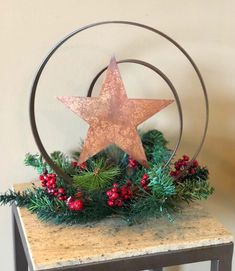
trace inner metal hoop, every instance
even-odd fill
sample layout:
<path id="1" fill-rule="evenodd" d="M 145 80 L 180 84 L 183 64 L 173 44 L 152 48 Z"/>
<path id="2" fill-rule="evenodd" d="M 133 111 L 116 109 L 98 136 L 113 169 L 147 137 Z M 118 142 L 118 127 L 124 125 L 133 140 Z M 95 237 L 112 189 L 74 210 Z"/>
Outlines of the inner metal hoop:
<path id="1" fill-rule="evenodd" d="M 70 183 L 72 182 L 72 178 L 71 178 L 59 167 L 52 161 L 50 157 L 47 153 L 43 145 L 39 135 L 36 123 L 35 116 L 35 100 L 36 92 L 39 80 L 44 69 L 49 60 L 56 51 L 68 40 L 77 34 L 81 32 L 89 29 L 95 27 L 103 25 L 112 24 L 118 24 L 135 26 L 152 32 L 163 37 L 179 49 L 192 65 L 199 79 L 203 92 L 205 101 L 206 113 L 204 128 L 201 140 L 199 145 L 191 161 L 195 160 L 201 149 L 205 140 L 206 135 L 208 126 L 209 114 L 209 106 L 207 93 L 206 89 L 205 84 L 198 68 L 190 56 L 185 50 L 184 48 L 180 46 L 177 42 L 170 37 L 164 33 L 156 29 L 146 25 L 134 22 L 128 21 L 110 20 L 112 21 L 104 21 L 91 24 L 85 26 L 74 31 L 65 37 L 55 45 L 47 55 L 39 67 L 32 84 L 30 99 L 29 107 L 30 113 L 30 122 L 33 135 L 37 146 L 41 154 L 50 167 L 61 177 L 66 181 Z"/>
<path id="2" fill-rule="evenodd" d="M 176 90 L 169 78 L 160 70 L 156 67 L 144 61 L 139 60 L 135 59 L 124 59 L 126 60 L 121 60 L 117 61 L 118 64 L 125 63 L 132 63 L 147 67 L 156 73 L 167 83 L 173 94 L 177 105 L 177 107 L 179 118 L 179 132 L 177 141 L 171 155 L 168 160 L 164 165 L 163 167 L 167 167 L 168 166 L 175 155 L 177 151 L 181 141 L 183 129 L 183 119 L 181 103 Z M 98 79 L 102 74 L 106 69 L 107 71 L 108 66 L 106 66 L 95 76 L 90 85 L 88 90 L 87 97 L 91 97 L 94 87 Z"/>

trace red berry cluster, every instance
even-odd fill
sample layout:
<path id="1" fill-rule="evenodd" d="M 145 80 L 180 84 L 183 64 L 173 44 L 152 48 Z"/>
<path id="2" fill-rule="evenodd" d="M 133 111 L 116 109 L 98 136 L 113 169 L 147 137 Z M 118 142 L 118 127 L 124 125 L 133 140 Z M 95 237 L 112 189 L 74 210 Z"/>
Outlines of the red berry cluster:
<path id="1" fill-rule="evenodd" d="M 137 161 L 133 159 L 130 157 L 129 156 L 128 162 L 128 166 L 129 168 L 136 169 L 137 165 Z"/>
<path id="2" fill-rule="evenodd" d="M 59 199 L 59 200 L 63 200 L 63 201 L 67 199 L 66 192 L 65 194 L 65 189 L 62 187 L 57 187 L 56 180 L 56 174 L 51 174 L 45 173 L 39 176 L 39 180 L 41 181 L 41 186 L 46 188 L 46 190 L 49 194 L 53 195 Z"/>
<path id="3" fill-rule="evenodd" d="M 70 210 L 73 211 L 80 211 L 84 209 L 84 205 L 82 197 L 82 195 L 79 191 L 74 197 L 69 197 L 67 201 L 67 205 Z"/>
<path id="4" fill-rule="evenodd" d="M 140 183 L 144 190 L 148 190 L 149 177 L 145 172 L 141 179 Z"/>
<path id="5" fill-rule="evenodd" d="M 79 168 L 81 170 L 86 170 L 87 168 L 87 163 L 85 162 L 79 164 L 77 161 L 73 161 L 75 162 L 72 162 L 72 167 L 77 168 Z"/>
<path id="6" fill-rule="evenodd" d="M 131 189 L 131 181 L 127 181 L 126 185 L 121 186 L 121 187 L 116 183 L 113 184 L 113 188 L 107 191 L 106 194 L 108 196 L 108 200 L 107 203 L 110 207 L 119 206 L 117 207 L 122 207 L 124 202 L 132 198 L 133 194 L 132 190 Z"/>
<path id="7" fill-rule="evenodd" d="M 170 173 L 171 176 L 176 177 L 178 177 L 187 167 L 186 173 L 190 174 L 191 175 L 195 174 L 196 170 L 199 166 L 198 161 L 196 160 L 193 161 L 192 165 L 189 166 L 189 162 L 190 158 L 186 155 L 183 155 L 183 157 L 177 161 L 175 162 L 174 167 L 174 171 L 173 169 Z"/>

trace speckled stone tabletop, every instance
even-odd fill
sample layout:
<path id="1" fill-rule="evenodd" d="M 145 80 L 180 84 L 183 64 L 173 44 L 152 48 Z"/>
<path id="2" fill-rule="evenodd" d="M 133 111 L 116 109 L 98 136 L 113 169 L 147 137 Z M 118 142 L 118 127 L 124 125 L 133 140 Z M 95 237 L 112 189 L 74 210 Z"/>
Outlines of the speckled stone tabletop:
<path id="1" fill-rule="evenodd" d="M 152 219 L 144 223 L 132 226 L 128 226 L 118 218 L 106 219 L 100 222 L 85 225 L 67 226 L 40 222 L 34 214 L 30 214 L 26 208 L 17 208 L 20 219 L 32 261 L 34 270 L 40 270 L 65 266 L 71 266 L 84 263 L 88 263 L 153 253 L 197 247 L 227 243 L 231 242 L 233 239 L 232 235 L 214 218 L 198 204 L 192 204 L 184 208 L 182 213 L 176 214 L 175 220 L 171 222 L 164 218 L 158 219 Z M 16 191 L 24 189 L 31 184 L 18 184 L 13 186 Z"/>

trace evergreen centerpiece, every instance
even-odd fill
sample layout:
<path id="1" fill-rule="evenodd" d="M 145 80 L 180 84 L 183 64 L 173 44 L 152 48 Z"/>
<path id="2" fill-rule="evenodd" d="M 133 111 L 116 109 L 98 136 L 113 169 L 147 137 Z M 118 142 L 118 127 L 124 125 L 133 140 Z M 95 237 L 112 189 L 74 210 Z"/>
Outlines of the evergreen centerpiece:
<path id="1" fill-rule="evenodd" d="M 40 155 L 26 154 L 25 165 L 34 167 L 39 174 L 40 185 L 36 184 L 30 189 L 20 192 L 9 191 L 0 195 L 0 204 L 14 204 L 26 207 L 30 211 L 37 214 L 42 221 L 52 221 L 56 223 L 77 224 L 100 220 L 106 217 L 117 216 L 122 217 L 130 224 L 143 221 L 149 217 L 155 217 L 166 216 L 171 219 L 175 211 L 179 211 L 183 202 L 190 202 L 205 199 L 212 194 L 213 190 L 208 181 L 208 171 L 206 167 L 200 166 L 196 160 L 189 166 L 189 157 L 185 155 L 177 161 L 165 167 L 165 163 L 172 153 L 167 147 L 167 142 L 162 133 L 156 130 L 152 130 L 141 134 L 141 139 L 149 164 L 148 170 L 114 145 L 109 147 L 81 164 L 77 163 L 81 153 L 75 152 L 71 158 L 60 152 L 51 153 L 51 159 L 59 166 L 74 180 L 72 184 L 67 183 L 52 170 Z"/>
<path id="2" fill-rule="evenodd" d="M 53 221 L 54 223 L 79 224 L 101 220 L 106 217 L 119 216 L 131 224 L 140 222 L 150 217 L 156 217 L 165 216 L 173 220 L 173 214 L 181 209 L 184 202 L 189 203 L 196 200 L 206 199 L 214 190 L 208 182 L 208 171 L 206 167 L 202 166 L 195 160 L 202 147 L 205 139 L 208 123 L 208 100 L 205 85 L 198 68 L 186 51 L 176 42 L 165 34 L 151 27 L 137 23 L 125 21 L 107 21 L 89 25 L 79 29 L 67 36 L 50 51 L 38 70 L 33 83 L 30 100 L 30 121 L 34 137 L 41 154 L 26 154 L 25 165 L 34 167 L 39 175 L 39 182 L 34 182 L 32 188 L 21 192 L 10 190 L 0 196 L 0 204 L 14 204 L 18 206 L 25 207 L 44 221 Z M 180 123 L 178 140 L 174 150 L 170 150 L 167 146 L 167 141 L 159 130 L 153 130 L 138 133 L 137 126 L 173 102 L 173 100 L 159 99 L 128 99 L 115 58 L 111 59 L 109 66 L 99 72 L 93 80 L 90 86 L 87 97 L 63 96 L 56 97 L 81 118 L 89 124 L 89 130 L 80 151 L 74 153 L 71 157 L 58 151 L 48 155 L 40 139 L 35 119 L 34 103 L 38 82 L 43 70 L 50 58 L 63 43 L 80 32 L 96 26 L 113 23 L 136 26 L 161 36 L 166 39 L 179 49 L 191 64 L 199 79 L 204 95 L 206 110 L 206 119 L 202 137 L 198 148 L 193 156 L 192 160 L 186 155 L 177 161 L 173 161 L 177 149 L 180 143 L 183 129 L 183 118 L 180 100 L 176 90 L 167 76 L 156 67 L 144 61 L 133 59 L 119 60 L 119 63 L 132 63 L 142 65 L 158 74 L 168 85 L 174 96 L 178 110 Z M 95 97 L 90 97 L 95 82 L 105 69 L 107 68 L 106 76 L 99 95 Z"/>

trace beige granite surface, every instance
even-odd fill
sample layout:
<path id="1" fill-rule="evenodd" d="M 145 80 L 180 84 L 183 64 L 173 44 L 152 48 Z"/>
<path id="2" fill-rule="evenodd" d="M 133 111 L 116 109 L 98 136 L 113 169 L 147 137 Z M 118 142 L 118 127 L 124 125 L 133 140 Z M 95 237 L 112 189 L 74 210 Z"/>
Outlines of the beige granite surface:
<path id="1" fill-rule="evenodd" d="M 24 208 L 17 208 L 34 268 L 34 270 L 42 270 L 48 268 L 94 262 L 145 254 L 197 247 L 231 242 L 233 239 L 232 235 L 214 218 L 198 204 L 193 204 L 183 209 L 182 213 L 178 214 L 173 222 L 170 222 L 166 219 L 154 219 L 142 224 L 132 226 L 128 226 L 118 219 L 106 219 L 98 223 L 80 226 L 66 226 L 42 223 L 37 219 L 36 215 L 31 214 Z M 15 190 L 22 190 L 30 184 L 13 185 Z"/>

